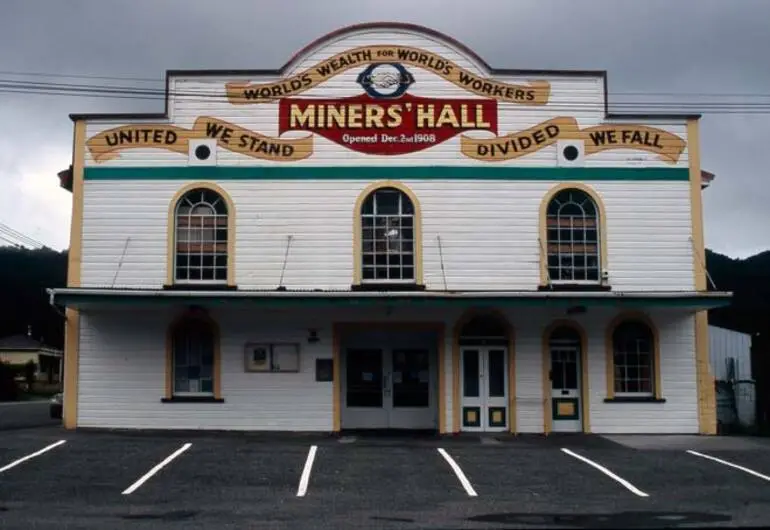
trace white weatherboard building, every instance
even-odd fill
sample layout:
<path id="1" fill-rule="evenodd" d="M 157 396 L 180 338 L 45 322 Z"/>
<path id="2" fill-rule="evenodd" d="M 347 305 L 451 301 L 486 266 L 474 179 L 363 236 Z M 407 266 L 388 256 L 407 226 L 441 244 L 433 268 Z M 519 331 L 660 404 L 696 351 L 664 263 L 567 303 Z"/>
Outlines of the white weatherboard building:
<path id="1" fill-rule="evenodd" d="M 75 115 L 73 165 L 60 175 L 74 197 L 68 287 L 50 290 L 52 304 L 66 307 L 65 423 L 66 427 L 318 431 L 357 429 L 427 429 L 445 433 L 467 431 L 637 433 L 715 433 L 716 427 L 714 384 L 709 365 L 706 309 L 729 303 L 730 294 L 706 291 L 697 115 L 620 115 L 608 113 L 605 72 L 497 70 L 450 37 L 413 25 L 374 23 L 345 28 L 312 42 L 278 71 L 169 71 L 165 113 L 145 115 Z"/>

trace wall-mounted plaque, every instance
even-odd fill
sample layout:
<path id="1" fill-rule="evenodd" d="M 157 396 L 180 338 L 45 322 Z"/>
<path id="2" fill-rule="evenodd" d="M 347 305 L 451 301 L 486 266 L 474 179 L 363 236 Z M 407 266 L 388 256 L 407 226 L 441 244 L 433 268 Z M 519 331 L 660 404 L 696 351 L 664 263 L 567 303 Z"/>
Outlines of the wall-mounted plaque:
<path id="1" fill-rule="evenodd" d="M 316 369 L 315 380 L 319 382 L 329 382 L 333 381 L 333 359 L 316 359 Z"/>
<path id="2" fill-rule="evenodd" d="M 244 358 L 245 371 L 250 372 L 299 372 L 299 343 L 248 343 L 245 345 Z"/>

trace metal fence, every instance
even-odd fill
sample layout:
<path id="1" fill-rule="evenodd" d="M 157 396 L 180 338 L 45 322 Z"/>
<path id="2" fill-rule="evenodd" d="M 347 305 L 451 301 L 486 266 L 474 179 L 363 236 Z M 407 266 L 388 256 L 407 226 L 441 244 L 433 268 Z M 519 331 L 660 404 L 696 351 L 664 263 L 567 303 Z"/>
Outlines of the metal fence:
<path id="1" fill-rule="evenodd" d="M 741 372 L 738 359 L 729 357 L 724 360 L 725 364 L 723 375 L 724 379 L 716 379 L 716 389 L 717 413 L 718 432 L 723 434 L 738 433 L 753 433 L 757 429 L 756 406 L 756 385 L 754 379 L 741 378 L 737 377 Z"/>

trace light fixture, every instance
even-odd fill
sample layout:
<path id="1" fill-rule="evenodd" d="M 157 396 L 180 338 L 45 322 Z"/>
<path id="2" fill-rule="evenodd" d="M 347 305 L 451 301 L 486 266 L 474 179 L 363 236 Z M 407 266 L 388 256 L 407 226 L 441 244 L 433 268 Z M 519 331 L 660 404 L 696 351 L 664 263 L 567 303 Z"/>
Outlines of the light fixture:
<path id="1" fill-rule="evenodd" d="M 308 332 L 308 343 L 316 343 L 320 341 L 317 330 L 313 329 L 309 329 Z"/>

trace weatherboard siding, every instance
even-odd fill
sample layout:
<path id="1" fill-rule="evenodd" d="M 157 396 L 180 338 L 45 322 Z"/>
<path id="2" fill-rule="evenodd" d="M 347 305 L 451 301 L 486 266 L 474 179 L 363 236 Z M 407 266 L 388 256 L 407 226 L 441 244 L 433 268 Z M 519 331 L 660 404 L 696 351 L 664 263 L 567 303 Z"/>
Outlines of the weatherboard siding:
<path id="1" fill-rule="evenodd" d="M 607 396 L 607 382 L 606 377 L 607 359 L 605 338 L 608 324 L 617 314 L 605 309 L 591 309 L 588 313 L 570 319 L 584 329 L 587 339 L 589 412 L 591 432 L 600 434 L 621 433 L 698 433 L 697 394 L 694 337 L 694 316 L 680 311 L 654 311 L 647 313 L 659 330 L 662 396 L 666 403 L 604 403 Z M 564 319 L 564 314 L 557 311 L 517 311 L 507 310 L 507 314 L 512 322 L 516 335 L 516 375 L 517 431 L 523 433 L 542 433 L 544 429 L 544 405 L 550 397 L 550 387 L 543 388 L 543 335 L 546 328 L 554 319 Z"/>
<path id="2" fill-rule="evenodd" d="M 262 312 L 220 308 L 211 311 L 221 330 L 221 392 L 225 403 L 160 403 L 165 391 L 165 351 L 166 327 L 174 315 L 164 310 L 81 312 L 78 411 L 78 427 L 123 428 L 332 431 L 333 427 L 333 383 L 314 381 L 315 358 L 332 358 L 332 322 L 370 322 L 384 319 L 384 309 L 343 308 L 319 312 L 292 310 Z M 698 433 L 693 316 L 675 310 L 652 312 L 651 316 L 660 333 L 662 395 L 666 403 L 606 403 L 606 326 L 616 314 L 606 309 L 595 309 L 574 319 L 586 332 L 588 340 L 590 420 L 593 433 Z M 543 309 L 520 311 L 503 310 L 515 333 L 515 388 L 517 433 L 543 433 L 544 425 L 543 409 L 551 390 L 543 387 L 543 332 L 550 323 L 564 314 Z M 243 345 L 250 341 L 295 341 L 300 343 L 300 373 L 279 374 L 246 373 L 243 367 Z M 445 426 L 451 431 L 454 417 L 452 358 L 453 329 L 461 311 L 448 309 L 428 311 L 400 308 L 398 321 L 445 323 L 444 350 Z M 319 342 L 311 344 L 306 341 L 308 328 L 318 329 Z"/>
<path id="3" fill-rule="evenodd" d="M 268 102 L 255 104 L 233 105 L 224 96 L 226 82 L 268 83 L 281 81 L 281 76 L 239 77 L 186 76 L 170 78 L 167 120 L 94 121 L 87 123 L 87 137 L 130 123 L 168 123 L 189 129 L 200 115 L 214 117 L 271 137 L 278 137 L 279 102 Z M 665 130 L 686 140 L 686 120 L 605 120 L 604 79 L 600 76 L 553 75 L 517 76 L 494 75 L 494 80 L 514 84 L 526 84 L 534 80 L 546 80 L 552 85 L 548 103 L 540 107 L 498 101 L 498 136 L 527 129 L 552 118 L 567 116 L 575 118 L 581 128 L 607 123 L 640 123 Z M 221 148 L 217 149 L 217 164 L 223 166 L 280 166 L 289 164 L 301 167 L 321 166 L 366 165 L 378 166 L 395 164 L 422 166 L 448 165 L 483 166 L 554 166 L 557 162 L 557 146 L 553 145 L 517 159 L 491 162 L 476 160 L 460 154 L 460 134 L 444 142 L 421 151 L 395 156 L 360 154 L 314 133 L 313 153 L 309 158 L 292 162 L 259 160 Z M 491 77 L 484 69 L 458 50 L 436 38 L 405 30 L 373 31 L 369 30 L 334 39 L 298 58 L 285 77 L 302 72 L 335 55 L 360 46 L 385 45 L 416 47 L 434 53 L 483 78 Z M 688 153 L 686 149 L 675 164 L 661 160 L 656 154 L 631 149 L 614 149 L 585 157 L 585 167 L 614 167 L 630 165 L 644 167 L 688 167 Z M 187 155 L 159 149 L 144 148 L 125 150 L 113 159 L 96 163 L 88 152 L 85 158 L 86 166 L 106 167 L 173 166 L 187 164 Z M 442 98 L 481 98 L 426 69 L 408 65 L 416 80 L 407 93 L 416 96 Z M 364 91 L 355 79 L 367 65 L 362 63 L 306 91 L 288 96 L 302 98 L 335 98 L 359 95 Z M 464 133 L 473 138 L 491 138 L 490 132 L 472 131 Z M 301 131 L 289 131 L 280 138 L 301 138 L 309 134 Z M 491 65 L 501 68 L 512 65 Z"/>
<path id="4" fill-rule="evenodd" d="M 532 290 L 539 284 L 538 216 L 542 197 L 558 182 L 538 181 L 449 181 L 403 180 L 421 201 L 424 281 L 428 289 L 487 289 Z M 278 287 L 284 263 L 283 284 L 290 289 L 348 289 L 353 281 L 353 210 L 356 199 L 369 181 L 222 181 L 217 183 L 231 195 L 236 209 L 235 258 L 236 284 L 242 289 L 270 289 Z M 610 283 L 615 290 L 691 290 L 693 286 L 689 186 L 687 182 L 588 181 L 604 201 L 607 219 L 608 266 Z M 133 287 L 160 288 L 167 280 L 167 218 L 171 199 L 186 181 L 86 181 L 83 221 L 82 287 Z M 292 240 L 287 257 L 287 238 L 292 235 Z"/>
<path id="5" fill-rule="evenodd" d="M 165 358 L 166 328 L 171 316 L 160 311 L 82 313 L 79 364 L 78 427 L 169 429 L 286 430 L 332 431 L 332 383 L 315 382 L 315 357 L 328 356 L 328 343 L 307 344 L 307 327 L 298 321 L 270 319 L 262 315 L 259 319 L 263 326 L 255 326 L 253 315 L 237 315 L 222 319 L 215 314 L 221 332 L 221 388 L 225 403 L 163 403 L 159 400 L 165 395 Z M 300 372 L 277 374 L 244 372 L 243 345 L 249 341 L 301 342 Z"/>

